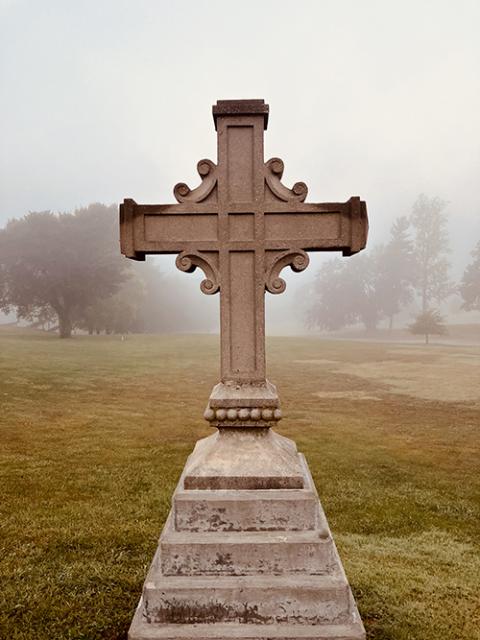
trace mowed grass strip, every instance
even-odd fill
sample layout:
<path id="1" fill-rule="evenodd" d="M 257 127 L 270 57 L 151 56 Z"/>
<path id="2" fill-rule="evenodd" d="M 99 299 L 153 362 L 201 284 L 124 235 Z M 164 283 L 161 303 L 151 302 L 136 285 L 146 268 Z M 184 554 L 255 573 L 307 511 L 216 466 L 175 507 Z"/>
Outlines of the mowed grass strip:
<path id="1" fill-rule="evenodd" d="M 114 336 L 77 337 L 66 341 L 36 331 L 0 329 L 0 554 L 0 639 L 124 639 L 180 473 L 196 440 L 212 432 L 201 418 L 211 388 L 218 378 L 218 338 L 214 336 L 129 336 L 125 342 Z M 306 455 L 370 637 L 385 640 L 451 640 L 480 638 L 480 400 L 452 402 L 398 393 L 398 363 L 418 363 L 420 390 L 424 368 L 439 362 L 447 376 L 451 359 L 451 388 L 462 385 L 461 375 L 475 375 L 480 350 L 472 348 L 422 347 L 298 338 L 274 338 L 268 344 L 269 378 L 278 385 L 285 417 L 278 431 L 294 439 Z M 374 377 L 376 362 L 387 375 Z"/>

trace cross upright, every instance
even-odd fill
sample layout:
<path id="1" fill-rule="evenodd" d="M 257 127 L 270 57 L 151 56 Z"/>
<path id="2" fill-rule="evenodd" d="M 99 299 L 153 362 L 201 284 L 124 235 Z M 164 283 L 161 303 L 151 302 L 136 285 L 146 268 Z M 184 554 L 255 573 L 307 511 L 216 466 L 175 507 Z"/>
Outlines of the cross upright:
<path id="1" fill-rule="evenodd" d="M 307 251 L 339 251 L 348 256 L 360 251 L 366 244 L 368 225 L 365 202 L 354 196 L 344 203 L 306 203 L 307 186 L 299 181 L 290 189 L 282 184 L 283 162 L 277 157 L 264 162 L 264 131 L 267 127 L 269 108 L 262 100 L 222 100 L 212 107 L 218 142 L 218 161 L 200 160 L 197 167 L 202 183 L 193 190 L 182 182 L 173 187 L 177 204 L 140 204 L 126 198 L 120 208 L 122 254 L 133 259 L 144 261 L 146 254 L 177 254 L 176 265 L 181 271 L 192 272 L 198 267 L 206 274 L 200 288 L 207 294 L 220 293 L 221 337 L 221 383 L 212 397 L 205 416 L 212 422 L 232 421 L 241 426 L 258 424 L 246 411 L 258 404 L 259 392 L 263 399 L 260 408 L 265 418 L 279 418 L 278 399 L 265 377 L 265 338 L 264 299 L 266 290 L 273 294 L 282 293 L 286 286 L 279 274 L 286 265 L 298 272 L 304 270 L 309 262 Z"/>

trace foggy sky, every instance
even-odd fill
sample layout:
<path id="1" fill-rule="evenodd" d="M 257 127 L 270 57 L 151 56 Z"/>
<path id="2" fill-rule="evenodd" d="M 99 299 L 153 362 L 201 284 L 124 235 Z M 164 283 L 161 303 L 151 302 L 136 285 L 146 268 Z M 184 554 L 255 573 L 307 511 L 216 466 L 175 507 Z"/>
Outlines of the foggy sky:
<path id="1" fill-rule="evenodd" d="M 172 190 L 177 181 L 197 186 L 196 162 L 206 156 L 216 161 L 216 138 L 210 108 L 217 99 L 264 98 L 271 108 L 265 144 L 265 157 L 280 156 L 285 162 L 284 183 L 307 182 L 310 200 L 345 200 L 357 194 L 367 201 L 370 221 L 370 245 L 385 238 L 393 217 L 408 213 L 419 192 L 448 200 L 456 273 L 460 275 L 480 234 L 480 3 L 476 1 L 306 1 L 230 0 L 152 1 L 138 0 L 52 1 L 0 0 L 0 177 L 0 225 L 31 210 L 68 211 L 95 201 L 111 204 L 132 196 L 138 202 L 174 202 Z M 321 261 L 316 255 L 309 270 L 312 277 Z M 167 256 L 161 264 L 173 265 L 173 259 Z"/>

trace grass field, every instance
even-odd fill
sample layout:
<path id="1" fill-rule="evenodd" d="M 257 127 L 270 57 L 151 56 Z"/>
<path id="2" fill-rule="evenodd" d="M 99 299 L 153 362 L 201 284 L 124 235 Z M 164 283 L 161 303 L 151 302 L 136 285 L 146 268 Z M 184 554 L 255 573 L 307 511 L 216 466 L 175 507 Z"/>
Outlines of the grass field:
<path id="1" fill-rule="evenodd" d="M 219 370 L 216 336 L 131 336 L 125 342 L 116 337 L 79 337 L 65 341 L 37 332 L 0 328 L 0 581 L 0 639 L 32 639 L 115 640 L 125 636 L 181 470 L 196 440 L 211 432 L 201 416 Z M 269 378 L 278 385 L 285 417 L 278 430 L 296 441 L 308 460 L 370 638 L 378 640 L 479 640 L 480 636 L 480 348 L 327 341 L 308 338 L 274 338 L 268 344 Z"/>

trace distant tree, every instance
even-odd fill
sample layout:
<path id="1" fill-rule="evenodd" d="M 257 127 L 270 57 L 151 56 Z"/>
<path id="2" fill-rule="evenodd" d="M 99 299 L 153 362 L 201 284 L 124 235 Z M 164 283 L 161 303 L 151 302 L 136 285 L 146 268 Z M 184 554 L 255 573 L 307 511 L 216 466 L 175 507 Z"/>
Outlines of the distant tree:
<path id="1" fill-rule="evenodd" d="M 346 275 L 349 287 L 346 293 L 355 312 L 357 321 L 361 322 L 367 331 L 371 331 L 375 330 L 382 316 L 382 306 L 378 284 L 380 270 L 379 269 L 379 261 L 385 249 L 381 246 L 374 246 L 370 252 L 357 254 L 347 262 Z"/>
<path id="2" fill-rule="evenodd" d="M 1 253 L 0 256 L 0 311 L 7 307 L 7 271 L 4 265 L 1 260 Z M 0 251 L 1 249 L 1 237 L 2 231 L 0 228 Z"/>
<path id="3" fill-rule="evenodd" d="M 480 310 L 480 240 L 472 252 L 473 260 L 465 269 L 460 287 L 460 292 L 463 299 L 463 308 L 467 310 Z"/>
<path id="4" fill-rule="evenodd" d="M 356 314 L 344 292 L 346 264 L 339 257 L 326 261 L 317 274 L 312 292 L 313 302 L 307 313 L 307 323 L 311 328 L 316 326 L 326 330 L 339 330 L 355 322 Z"/>
<path id="5" fill-rule="evenodd" d="M 413 300 L 413 288 L 412 284 L 414 263 L 413 258 L 413 243 L 409 235 L 409 222 L 407 216 L 400 216 L 393 222 L 390 232 L 390 238 L 387 244 L 381 251 L 378 257 L 377 266 L 378 272 L 376 286 L 376 291 L 382 309 L 389 321 L 389 328 L 392 329 L 394 317 L 404 307 Z"/>
<path id="6" fill-rule="evenodd" d="M 438 310 L 430 309 L 419 314 L 414 321 L 408 328 L 411 333 L 417 335 L 424 335 L 426 344 L 429 344 L 429 335 L 443 335 L 447 333 L 446 329 L 443 323 L 443 319 Z"/>
<path id="7" fill-rule="evenodd" d="M 171 277 L 160 271 L 153 261 L 148 260 L 144 262 L 135 262 L 133 267 L 137 275 L 142 281 L 144 289 L 144 298 L 138 310 L 137 319 L 138 329 L 147 333 L 170 332 L 182 329 L 179 317 L 183 306 L 180 299 L 185 290 L 170 286 Z M 202 303 L 201 299 L 197 302 Z"/>
<path id="8" fill-rule="evenodd" d="M 218 296 L 206 296 L 201 292 L 199 284 L 203 276 L 199 273 L 190 278 L 173 267 L 174 261 L 172 260 L 172 271 L 168 273 L 160 272 L 154 261 L 147 260 L 146 262 L 137 262 L 132 266 L 140 279 L 144 282 L 145 290 L 145 296 L 138 310 L 137 321 L 139 330 L 150 333 L 165 332 L 209 332 L 213 330 L 218 330 Z"/>
<path id="9" fill-rule="evenodd" d="M 307 314 L 307 324 L 329 330 L 336 330 L 359 322 L 363 323 L 367 330 L 375 329 L 381 316 L 381 309 L 377 286 L 378 274 L 378 261 L 381 254 L 381 248 L 377 247 L 368 254 L 360 254 L 346 261 L 337 258 L 327 261 L 317 274 L 312 294 L 313 302 Z"/>
<path id="10" fill-rule="evenodd" d="M 22 218 L 9 221 L 4 229 L 0 231 L 0 309 L 7 312 L 15 308 L 18 317 L 32 320 L 36 317 L 45 317 L 53 311 L 58 318 L 59 332 L 62 338 L 70 337 L 75 320 L 86 307 L 114 293 L 124 279 L 128 263 L 119 256 L 117 210 L 116 206 L 107 207 L 100 204 L 93 204 L 86 208 L 77 210 L 72 214 L 54 214 L 50 212 L 30 213 Z"/>
<path id="11" fill-rule="evenodd" d="M 58 331 L 58 318 L 56 313 L 48 306 L 44 306 L 33 310 L 32 312 L 24 317 L 25 320 L 29 321 L 31 327 L 40 329 L 44 331 Z"/>
<path id="12" fill-rule="evenodd" d="M 127 278 L 120 286 L 117 292 L 106 298 L 100 299 L 85 308 L 81 313 L 77 325 L 87 330 L 91 334 L 104 332 L 108 334 L 114 333 L 123 334 L 135 332 L 140 330 L 138 317 L 145 299 L 145 282 L 132 270 Z"/>
<path id="13" fill-rule="evenodd" d="M 414 275 L 413 284 L 420 298 L 422 312 L 426 313 L 433 301 L 440 302 L 448 296 L 452 289 L 449 279 L 449 263 L 446 256 L 449 251 L 449 245 L 447 229 L 447 216 L 445 212 L 446 202 L 436 197 L 430 198 L 422 194 L 417 199 L 413 206 L 410 221 L 415 231 L 414 246 Z"/>

